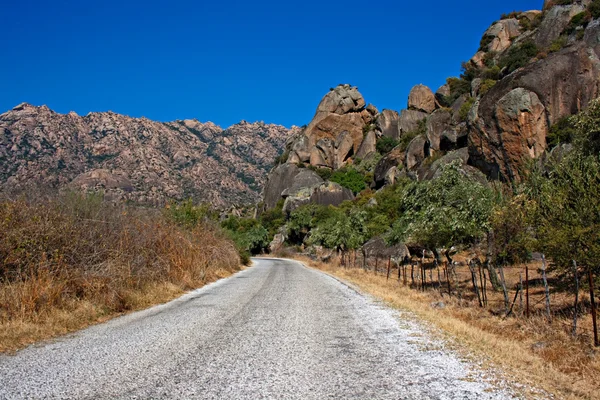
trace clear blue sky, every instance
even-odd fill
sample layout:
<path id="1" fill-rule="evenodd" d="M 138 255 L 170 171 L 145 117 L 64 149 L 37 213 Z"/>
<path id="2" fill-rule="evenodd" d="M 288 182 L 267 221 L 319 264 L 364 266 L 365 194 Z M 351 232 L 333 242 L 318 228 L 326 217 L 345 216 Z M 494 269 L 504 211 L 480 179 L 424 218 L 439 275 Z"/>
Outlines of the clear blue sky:
<path id="1" fill-rule="evenodd" d="M 4 2 L 0 27 L 1 76 L 0 113 L 22 102 L 48 106 L 62 114 L 72 110 L 83 116 L 91 111 L 112 111 L 132 116 L 165 121 L 190 118 L 214 122 L 225 127 L 242 120 L 302 125 L 309 122 L 321 97 L 340 82 L 358 86 L 365 99 L 378 107 L 398 110 L 405 107 L 409 89 L 416 84 L 423 83 L 435 89 L 444 83 L 446 77 L 459 74 L 461 61 L 469 59 L 477 49 L 482 33 L 501 14 L 516 10 L 541 9 L 543 0 L 467 1 L 407 1 L 305 0 L 301 2 L 279 0 L 259 1 L 159 1 L 155 0 L 53 1 L 30 0 Z"/>

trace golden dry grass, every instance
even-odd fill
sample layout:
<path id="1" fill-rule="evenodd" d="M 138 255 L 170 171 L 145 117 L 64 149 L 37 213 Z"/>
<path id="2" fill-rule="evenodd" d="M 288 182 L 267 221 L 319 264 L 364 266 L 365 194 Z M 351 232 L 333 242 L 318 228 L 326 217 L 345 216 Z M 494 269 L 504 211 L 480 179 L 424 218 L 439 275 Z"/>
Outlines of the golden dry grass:
<path id="1" fill-rule="evenodd" d="M 383 271 L 376 275 L 373 271 L 366 271 L 361 268 L 341 268 L 337 260 L 331 263 L 316 262 L 304 257 L 295 257 L 312 267 L 317 268 L 356 285 L 362 290 L 397 308 L 410 311 L 447 334 L 457 342 L 464 351 L 489 366 L 498 367 L 514 381 L 523 384 L 533 390 L 522 389 L 526 398 L 546 398 L 536 390 L 541 389 L 560 399 L 600 399 L 600 362 L 597 351 L 592 346 L 589 334 L 583 332 L 576 338 L 571 337 L 567 319 L 555 318 L 549 324 L 543 313 L 543 306 L 538 306 L 530 319 L 520 318 L 520 310 L 516 310 L 517 316 L 503 319 L 502 294 L 489 291 L 490 302 L 497 305 L 485 309 L 479 307 L 473 295 L 469 297 L 465 286 L 462 299 L 432 290 L 424 292 L 404 286 L 402 281 L 392 278 L 387 281 Z M 553 296 L 553 307 L 559 306 L 561 301 L 571 301 L 570 296 Z M 580 322 L 584 328 L 591 327 L 591 317 L 583 316 Z M 506 274 L 507 281 L 518 280 L 518 270 Z M 446 307 L 440 309 L 432 305 L 442 301 Z M 536 277 L 537 272 L 532 272 L 532 280 Z M 396 269 L 392 276 L 398 275 Z"/>
<path id="2" fill-rule="evenodd" d="M 32 343 L 74 331 L 121 314 L 171 300 L 187 290 L 199 287 L 239 270 L 240 260 L 234 245 L 217 227 L 209 223 L 190 229 L 180 228 L 159 212 L 131 207 L 113 206 L 86 197 L 72 195 L 43 201 L 7 200 L 0 202 L 0 317 L 0 352 L 16 350 Z"/>

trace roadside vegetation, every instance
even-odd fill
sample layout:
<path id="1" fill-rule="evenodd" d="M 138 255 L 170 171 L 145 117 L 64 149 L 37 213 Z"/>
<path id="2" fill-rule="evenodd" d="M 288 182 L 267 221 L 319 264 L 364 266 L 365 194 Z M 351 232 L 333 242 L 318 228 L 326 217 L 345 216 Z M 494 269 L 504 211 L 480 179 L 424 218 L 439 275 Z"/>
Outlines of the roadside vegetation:
<path id="1" fill-rule="evenodd" d="M 220 227 L 212 221 L 207 207 L 194 207 L 190 203 L 168 206 L 164 211 L 127 206 L 117 206 L 104 202 L 101 195 L 88 195 L 68 193 L 60 195 L 7 198 L 0 199 L 0 351 L 15 350 L 33 342 L 63 334 L 123 313 L 170 300 L 187 290 L 194 289 L 240 269 L 240 260 L 234 244 Z"/>

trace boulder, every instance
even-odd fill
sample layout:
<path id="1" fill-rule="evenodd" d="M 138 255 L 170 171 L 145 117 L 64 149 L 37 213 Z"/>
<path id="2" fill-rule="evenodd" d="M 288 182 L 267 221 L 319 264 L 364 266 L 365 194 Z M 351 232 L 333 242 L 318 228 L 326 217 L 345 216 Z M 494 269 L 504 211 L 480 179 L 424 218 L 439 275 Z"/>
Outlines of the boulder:
<path id="1" fill-rule="evenodd" d="M 264 209 L 267 210 L 274 208 L 280 200 L 283 192 L 292 186 L 294 179 L 300 170 L 295 164 L 285 163 L 277 167 L 270 173 L 263 193 L 264 205 Z"/>
<path id="2" fill-rule="evenodd" d="M 391 110 L 384 109 L 379 115 L 377 119 L 377 126 L 384 136 L 396 139 L 399 137 L 399 116 L 398 112 Z"/>
<path id="3" fill-rule="evenodd" d="M 535 35 L 534 41 L 537 46 L 542 49 L 549 47 L 553 41 L 557 39 L 570 22 L 573 16 L 585 10 L 585 6 L 578 4 L 571 4 L 573 5 L 555 6 L 549 9 Z"/>
<path id="4" fill-rule="evenodd" d="M 323 167 L 330 168 L 334 168 L 335 164 L 335 147 L 332 138 L 324 138 L 319 140 L 311 150 L 310 159 L 310 165 L 321 168 Z"/>
<path id="5" fill-rule="evenodd" d="M 309 169 L 301 168 L 298 172 L 294 177 L 289 187 L 283 190 L 280 194 L 282 197 L 286 197 L 296 195 L 300 191 L 305 188 L 310 188 L 321 184 L 325 181 L 315 172 Z"/>
<path id="6" fill-rule="evenodd" d="M 412 110 L 402 110 L 399 116 L 398 124 L 399 134 L 401 136 L 406 133 L 414 131 L 418 129 L 419 122 L 420 122 L 427 118 L 428 114 L 420 111 Z"/>
<path id="7" fill-rule="evenodd" d="M 310 203 L 312 203 L 326 206 L 328 205 L 337 206 L 345 201 L 352 200 L 355 198 L 351 190 L 347 189 L 336 183 L 328 181 L 316 187 L 310 198 Z"/>
<path id="8" fill-rule="evenodd" d="M 374 188 L 378 189 L 386 184 L 386 178 L 390 169 L 402 165 L 405 158 L 405 153 L 400 146 L 399 145 L 381 159 L 377 164 L 374 170 Z"/>
<path id="9" fill-rule="evenodd" d="M 429 114 L 433 112 L 436 107 L 436 103 L 435 96 L 431 89 L 424 85 L 417 85 L 410 90 L 408 101 L 408 108 L 412 110 L 422 111 Z"/>
<path id="10" fill-rule="evenodd" d="M 363 245 L 363 251 L 368 257 L 372 257 L 385 258 L 391 257 L 400 262 L 404 259 L 410 257 L 410 253 L 408 247 L 403 243 L 399 243 L 395 245 L 391 246 L 387 245 L 383 237 L 378 236 L 371 239 Z"/>
<path id="11" fill-rule="evenodd" d="M 309 135 L 312 128 L 322 120 L 331 114 L 342 115 L 352 113 L 359 113 L 364 109 L 366 104 L 363 96 L 359 93 L 357 88 L 346 84 L 347 85 L 339 85 L 324 96 L 317 108 L 316 112 L 311 122 L 307 128 Z"/>
<path id="12" fill-rule="evenodd" d="M 429 142 L 431 150 L 440 151 L 440 142 L 442 134 L 451 127 L 452 121 L 452 115 L 447 110 L 437 109 L 427 120 L 427 138 Z"/>
<path id="13" fill-rule="evenodd" d="M 499 178 L 506 181 L 520 181 L 528 160 L 536 158 L 542 155 L 546 147 L 546 134 L 548 130 L 548 124 L 546 109 L 536 94 L 524 88 L 517 88 L 502 96 L 494 106 L 490 116 L 489 110 L 483 110 L 481 104 L 477 103 L 474 111 L 470 117 L 473 129 L 469 137 L 469 151 L 474 165 L 493 178 Z M 491 120 L 493 120 L 493 128 L 489 129 Z"/>
<path id="14" fill-rule="evenodd" d="M 407 169 L 412 170 L 419 166 L 423 162 L 425 158 L 429 156 L 429 146 L 427 140 L 424 136 L 418 136 L 412 140 L 409 145 L 406 152 L 406 165 Z"/>
<path id="15" fill-rule="evenodd" d="M 460 110 L 462 107 L 471 97 L 469 94 L 463 94 L 455 100 L 455 102 L 451 105 L 452 115 L 452 119 L 455 124 L 458 124 L 462 122 L 460 116 Z"/>
<path id="16" fill-rule="evenodd" d="M 335 143 L 336 153 L 336 161 L 334 167 L 337 168 L 341 168 L 349 157 L 354 155 L 354 142 L 352 137 L 347 131 L 343 131 L 337 138 Z"/>
<path id="17" fill-rule="evenodd" d="M 458 126 L 452 127 L 445 130 L 442 134 L 440 138 L 439 150 L 444 151 L 449 151 L 469 146 L 468 145 L 468 132 L 467 128 L 466 123 L 463 123 Z"/>
<path id="18" fill-rule="evenodd" d="M 290 146 L 290 155 L 287 162 L 299 163 L 297 162 L 308 162 L 310 159 L 310 149 L 309 140 L 306 135 L 302 134 L 295 139 Z"/>
<path id="19" fill-rule="evenodd" d="M 521 32 L 519 21 L 515 18 L 509 18 L 496 22 L 484 33 L 484 37 L 488 37 L 493 38 L 484 50 L 500 53 L 504 51 L 510 47 L 513 39 L 519 36 Z"/>
<path id="20" fill-rule="evenodd" d="M 376 151 L 377 134 L 374 130 L 370 130 L 366 135 L 362 142 L 360 147 L 357 153 L 356 152 L 356 157 L 359 158 L 364 159 L 371 154 L 375 153 Z"/>
<path id="21" fill-rule="evenodd" d="M 432 163 L 428 170 L 423 174 L 423 178 L 427 180 L 433 179 L 436 174 L 441 166 L 449 164 L 456 160 L 460 160 L 462 165 L 467 165 L 469 158 L 468 148 L 464 148 L 459 150 L 449 152 L 445 155 Z"/>

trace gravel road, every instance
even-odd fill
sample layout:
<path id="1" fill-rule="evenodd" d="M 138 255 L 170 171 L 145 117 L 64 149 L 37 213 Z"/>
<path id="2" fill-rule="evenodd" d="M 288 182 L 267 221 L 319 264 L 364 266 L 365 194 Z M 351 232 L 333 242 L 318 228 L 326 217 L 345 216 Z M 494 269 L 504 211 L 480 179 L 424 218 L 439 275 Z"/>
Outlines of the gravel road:
<path id="1" fill-rule="evenodd" d="M 186 295 L 170 303 L 115 319 L 52 342 L 30 347 L 11 356 L 0 356 L 0 399 L 42 398 L 71 399 L 160 399 L 164 398 L 243 399 L 501 399 L 513 398 L 509 391 L 486 382 L 486 372 L 458 358 L 440 342 L 430 337 L 422 326 L 325 274 L 305 267 L 296 261 L 256 259 L 254 267 Z"/>

